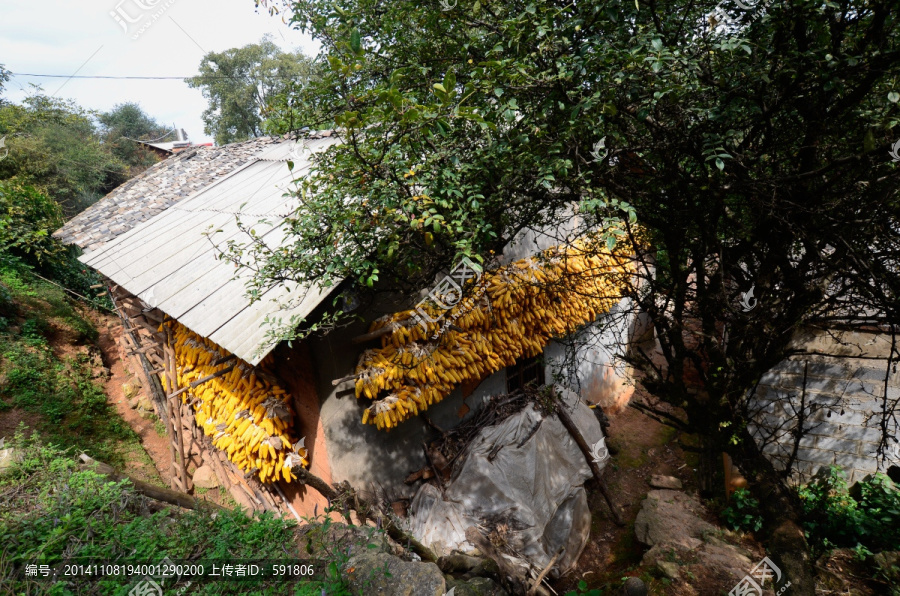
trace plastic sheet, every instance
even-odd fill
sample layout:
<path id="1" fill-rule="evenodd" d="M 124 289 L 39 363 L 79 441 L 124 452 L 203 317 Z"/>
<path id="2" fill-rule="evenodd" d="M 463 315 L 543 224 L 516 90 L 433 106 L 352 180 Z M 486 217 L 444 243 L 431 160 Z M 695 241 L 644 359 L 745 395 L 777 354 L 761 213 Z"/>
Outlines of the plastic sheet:
<path id="1" fill-rule="evenodd" d="M 423 485 L 414 497 L 410 511 L 410 532 L 440 556 L 454 551 L 471 552 L 475 547 L 465 539 L 466 528 L 475 525 L 488 532 L 504 525 L 506 546 L 500 550 L 510 554 L 510 562 L 542 570 L 559 549 L 566 548 L 554 567 L 557 573 L 564 573 L 576 563 L 589 537 L 591 517 L 583 484 L 592 475 L 580 449 L 555 415 L 545 417 L 531 405 L 496 425 L 482 429 L 469 446 L 442 497 L 440 489 L 430 484 Z M 562 388 L 559 395 L 574 408 L 569 412 L 586 440 L 591 446 L 604 437 L 594 413 L 572 392 Z"/>

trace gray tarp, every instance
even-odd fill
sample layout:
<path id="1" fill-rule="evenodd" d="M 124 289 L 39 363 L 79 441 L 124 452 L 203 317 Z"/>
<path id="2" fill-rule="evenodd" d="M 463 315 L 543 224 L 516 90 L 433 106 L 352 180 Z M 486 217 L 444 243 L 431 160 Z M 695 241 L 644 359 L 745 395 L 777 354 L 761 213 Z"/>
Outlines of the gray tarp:
<path id="1" fill-rule="evenodd" d="M 560 574 L 575 564 L 589 538 L 591 517 L 583 484 L 592 475 L 582 453 L 555 414 L 546 418 L 531 405 L 496 425 L 482 429 L 470 445 L 442 498 L 440 490 L 431 484 L 422 485 L 411 505 L 410 532 L 440 556 L 456 550 L 465 552 L 474 550 L 474 546 L 465 539 L 466 528 L 475 525 L 490 530 L 503 523 L 508 527 L 508 549 L 522 556 L 511 561 L 515 563 L 542 569 L 559 549 L 565 547 L 565 551 L 555 566 Z M 572 391 L 562 390 L 561 394 L 574 408 L 569 411 L 588 444 L 593 445 L 603 437 L 601 428 L 593 412 Z M 528 436 L 539 421 L 541 425 L 532 436 Z M 497 453 L 491 462 L 487 458 L 492 451 Z"/>

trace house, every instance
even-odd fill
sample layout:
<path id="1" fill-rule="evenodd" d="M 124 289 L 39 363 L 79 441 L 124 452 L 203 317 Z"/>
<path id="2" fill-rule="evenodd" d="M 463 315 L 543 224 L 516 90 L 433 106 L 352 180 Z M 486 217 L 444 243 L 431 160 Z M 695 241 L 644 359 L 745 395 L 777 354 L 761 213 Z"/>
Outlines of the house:
<path id="1" fill-rule="evenodd" d="M 188 491 L 191 485 L 189 470 L 208 463 L 239 502 L 255 509 L 291 509 L 295 515 L 323 511 L 323 497 L 293 482 L 285 470 L 301 462 L 326 482 L 348 481 L 355 487 L 408 498 L 413 490 L 403 482 L 411 473 L 427 465 L 422 442 L 472 416 L 488 396 L 504 394 L 531 381 L 555 380 L 578 390 L 583 399 L 609 407 L 622 407 L 632 392 L 628 372 L 615 364 L 615 352 L 634 332 L 635 318 L 613 300 L 575 305 L 568 296 L 557 297 L 547 309 L 566 308 L 572 324 L 589 322 L 605 312 L 610 324 L 590 326 L 565 341 L 554 341 L 552 330 L 565 328 L 557 311 L 552 326 L 527 309 L 507 327 L 477 331 L 476 304 L 445 313 L 455 324 L 447 333 L 466 339 L 458 330 L 469 325 L 473 333 L 497 333 L 496 339 L 526 337 L 518 347 L 480 359 L 478 365 L 441 370 L 447 378 L 433 383 L 398 374 L 398 389 L 422 393 L 413 385 L 435 387 L 426 411 L 429 421 L 408 415 L 388 433 L 372 424 L 379 413 L 397 407 L 393 395 L 381 395 L 367 408 L 365 383 L 357 382 L 372 370 L 370 359 L 388 347 L 396 330 L 400 347 L 410 348 L 410 334 L 436 331 L 436 325 L 420 327 L 410 319 L 417 312 L 407 297 L 393 297 L 359 308 L 363 322 L 289 344 L 270 337 L 268 320 L 301 317 L 316 321 L 343 290 L 342 283 L 325 290 L 285 284 L 252 301 L 245 295 L 246 272 L 219 258 L 216 246 L 241 237 L 237 220 L 273 247 L 285 237 L 278 225 L 297 203 L 289 188 L 311 165 L 309 156 L 340 141 L 329 132 L 313 133 L 301 139 L 264 138 L 222 147 L 190 149 L 161 162 L 118 189 L 58 230 L 55 237 L 85 249 L 81 261 L 105 276 L 124 325 L 128 351 L 143 361 L 144 372 L 156 389 L 156 405 L 172 436 L 172 459 L 177 485 Z M 531 231 L 513 241 L 500 262 L 503 276 L 516 268 L 533 271 L 535 251 L 553 251 L 550 238 Z M 485 292 L 500 291 L 487 286 L 501 282 L 484 274 Z M 540 302 L 546 298 L 532 292 L 526 299 Z M 297 142 L 307 150 L 298 160 Z M 552 266 L 567 267 L 569 256 Z"/>
<path id="2" fill-rule="evenodd" d="M 213 143 L 197 144 L 193 144 L 188 138 L 184 129 L 176 129 L 176 140 L 168 142 L 151 142 L 138 140 L 137 142 L 160 157 L 165 159 L 177 153 L 184 151 L 193 147 L 211 147 Z"/>

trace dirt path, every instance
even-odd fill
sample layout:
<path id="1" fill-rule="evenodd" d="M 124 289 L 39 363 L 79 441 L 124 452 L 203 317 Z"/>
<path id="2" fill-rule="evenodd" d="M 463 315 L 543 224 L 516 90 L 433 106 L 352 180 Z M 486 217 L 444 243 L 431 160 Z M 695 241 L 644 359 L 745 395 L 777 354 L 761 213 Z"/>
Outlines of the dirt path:
<path id="1" fill-rule="evenodd" d="M 125 386 L 143 378 L 136 370 L 128 370 L 132 359 L 124 359 L 119 347 L 123 330 L 117 316 L 93 313 L 92 318 L 99 333 L 97 344 L 101 351 L 104 364 L 111 372 L 104 386 L 108 400 L 139 437 L 141 444 L 124 456 L 127 463 L 124 472 L 138 479 L 170 488 L 171 476 L 171 459 L 167 436 L 162 423 L 156 415 L 131 407 L 136 399 L 143 399 L 149 403 L 149 388 L 140 387 L 137 397 L 130 401 L 126 396 Z M 233 507 L 237 505 L 223 488 L 209 490 L 197 488 L 191 491 L 194 497 L 228 507 Z M 196 465 L 189 462 L 188 471 L 191 475 Z"/>
<path id="2" fill-rule="evenodd" d="M 139 479 L 168 487 L 171 477 L 169 466 L 169 449 L 165 435 L 159 432 L 163 430 L 160 423 L 144 413 L 132 408 L 125 396 L 125 385 L 135 379 L 137 373 L 127 370 L 116 342 L 118 332 L 112 331 L 120 324 L 117 318 L 110 315 L 94 314 L 93 319 L 99 334 L 97 344 L 101 351 L 104 364 L 110 371 L 105 387 L 108 400 L 139 437 L 143 453 L 133 451 L 126 456 L 128 468 L 125 472 Z"/>
<path id="3" fill-rule="evenodd" d="M 634 533 L 634 521 L 645 497 L 651 489 L 649 482 L 652 475 L 674 476 L 680 480 L 687 492 L 697 492 L 697 485 L 695 477 L 696 456 L 681 449 L 678 444 L 679 433 L 651 419 L 632 408 L 625 408 L 621 413 L 610 416 L 608 444 L 617 451 L 604 473 L 611 497 L 619 507 L 626 525 L 618 528 L 611 520 L 605 502 L 593 483 L 588 483 L 588 496 L 593 518 L 589 541 L 576 567 L 553 585 L 560 595 L 575 589 L 579 581 L 585 580 L 592 587 L 615 583 L 625 576 L 638 576 L 649 581 L 646 572 L 640 565 L 645 548 L 636 539 Z M 694 585 L 689 593 L 718 594 L 719 586 Z M 650 594 L 681 594 L 680 587 L 669 586 L 659 593 L 659 585 Z M 633 399 L 640 399 L 640 387 Z"/>

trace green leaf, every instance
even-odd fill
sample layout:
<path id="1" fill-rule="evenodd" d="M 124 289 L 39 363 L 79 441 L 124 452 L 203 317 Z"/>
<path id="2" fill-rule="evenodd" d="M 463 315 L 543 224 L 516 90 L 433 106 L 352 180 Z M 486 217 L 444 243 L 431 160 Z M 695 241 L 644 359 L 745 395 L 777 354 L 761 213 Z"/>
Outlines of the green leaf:
<path id="1" fill-rule="evenodd" d="M 361 37 L 358 29 L 354 29 L 351 33 L 350 42 L 350 46 L 352 51 L 357 55 L 361 53 Z"/>
<path id="2" fill-rule="evenodd" d="M 721 158 L 717 157 L 716 156 L 715 163 L 716 167 L 721 171 L 723 171 L 725 166 L 724 162 Z"/>
<path id="3" fill-rule="evenodd" d="M 432 86 L 435 90 L 445 94 L 447 93 L 447 91 L 443 84 L 439 83 L 436 83 Z"/>
<path id="4" fill-rule="evenodd" d="M 446 74 L 443 81 L 443 87 L 449 92 L 455 88 L 456 84 L 456 79 L 455 74 L 451 71 Z"/>

